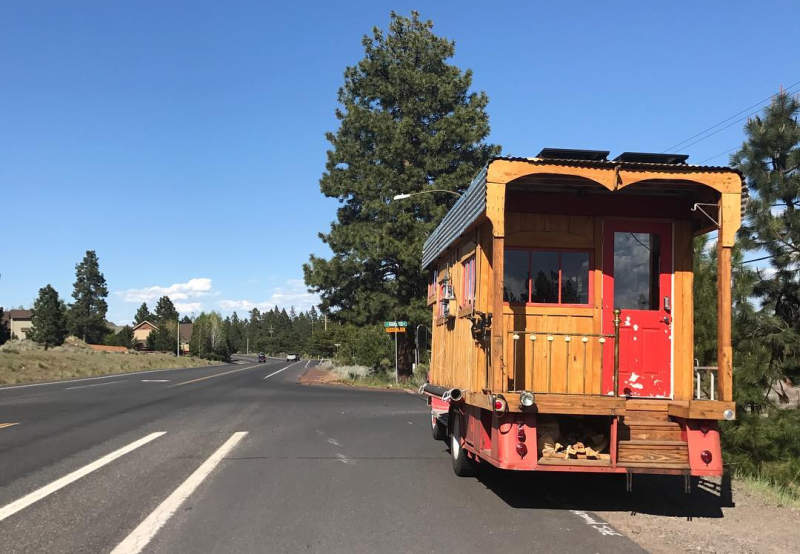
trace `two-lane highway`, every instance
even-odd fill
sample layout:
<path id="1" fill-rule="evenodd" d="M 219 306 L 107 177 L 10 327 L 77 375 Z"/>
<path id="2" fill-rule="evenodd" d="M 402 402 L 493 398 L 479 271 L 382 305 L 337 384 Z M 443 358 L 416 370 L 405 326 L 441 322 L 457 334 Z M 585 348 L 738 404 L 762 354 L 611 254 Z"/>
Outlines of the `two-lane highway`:
<path id="1" fill-rule="evenodd" d="M 570 552 L 638 552 L 642 550 L 594 516 L 572 512 L 547 500 L 546 491 L 536 492 L 517 478 L 489 474 L 478 479 L 458 479 L 451 471 L 446 444 L 431 440 L 426 405 L 412 394 L 296 384 L 309 362 L 268 359 L 266 363 L 246 362 L 224 366 L 119 375 L 97 379 L 0 389 L 0 423 L 16 423 L 0 429 L 0 534 L 3 552 L 453 552 L 528 552 L 556 550 Z M 530 490 L 529 503 L 514 494 Z"/>

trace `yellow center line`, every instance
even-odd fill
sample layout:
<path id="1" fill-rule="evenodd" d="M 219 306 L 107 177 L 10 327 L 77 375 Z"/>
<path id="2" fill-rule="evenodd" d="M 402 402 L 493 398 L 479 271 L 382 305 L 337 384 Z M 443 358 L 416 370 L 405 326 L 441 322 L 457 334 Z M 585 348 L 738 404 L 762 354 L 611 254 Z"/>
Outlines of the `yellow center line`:
<path id="1" fill-rule="evenodd" d="M 6 423 L 0 423 L 0 429 L 14 426 L 19 424 L 19 422 L 10 422 Z"/>
<path id="2" fill-rule="evenodd" d="M 265 364 L 257 364 L 255 365 L 236 369 L 224 372 L 198 378 L 186 381 L 181 382 L 170 386 L 169 388 L 177 387 L 198 382 L 242 371 L 254 368 Z"/>

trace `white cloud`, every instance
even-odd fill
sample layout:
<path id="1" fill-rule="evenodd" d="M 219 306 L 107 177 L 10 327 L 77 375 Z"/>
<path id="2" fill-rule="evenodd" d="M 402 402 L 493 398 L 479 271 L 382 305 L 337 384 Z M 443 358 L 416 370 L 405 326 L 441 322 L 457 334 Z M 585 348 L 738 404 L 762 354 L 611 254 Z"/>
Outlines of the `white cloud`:
<path id="1" fill-rule="evenodd" d="M 124 302 L 151 302 L 156 300 L 162 296 L 169 296 L 172 301 L 177 305 L 179 301 L 184 301 L 209 295 L 212 291 L 212 281 L 208 278 L 193 278 L 184 283 L 176 283 L 165 287 L 157 285 L 138 289 L 129 289 L 116 293 L 122 296 Z M 196 301 L 194 304 L 200 305 Z"/>
<path id="2" fill-rule="evenodd" d="M 174 304 L 176 309 L 181 313 L 184 314 L 192 312 L 196 312 L 198 313 L 203 311 L 203 304 L 200 302 L 175 302 Z"/>
<path id="3" fill-rule="evenodd" d="M 274 288 L 270 297 L 262 301 L 255 301 L 247 299 L 221 299 L 218 304 L 221 309 L 228 311 L 249 311 L 256 308 L 262 311 L 276 307 L 288 309 L 293 306 L 297 311 L 305 311 L 318 304 L 319 300 L 316 294 L 309 293 L 302 279 L 289 279 L 284 286 Z"/>

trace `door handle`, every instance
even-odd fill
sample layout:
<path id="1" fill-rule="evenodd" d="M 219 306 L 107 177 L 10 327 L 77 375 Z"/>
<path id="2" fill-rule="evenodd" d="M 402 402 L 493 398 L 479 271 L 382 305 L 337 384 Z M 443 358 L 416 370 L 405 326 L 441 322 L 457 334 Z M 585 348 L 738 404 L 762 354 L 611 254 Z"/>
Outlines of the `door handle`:
<path id="1" fill-rule="evenodd" d="M 661 321 L 668 325 L 671 323 L 671 320 L 669 316 L 666 316 L 662 318 Z"/>

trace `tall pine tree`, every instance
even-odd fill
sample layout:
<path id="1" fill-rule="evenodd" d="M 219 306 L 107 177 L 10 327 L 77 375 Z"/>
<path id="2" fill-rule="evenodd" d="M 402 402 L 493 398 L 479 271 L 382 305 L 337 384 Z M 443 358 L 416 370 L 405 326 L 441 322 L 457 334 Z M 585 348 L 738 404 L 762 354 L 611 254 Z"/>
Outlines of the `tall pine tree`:
<path id="1" fill-rule="evenodd" d="M 158 299 L 155 309 L 155 317 L 160 325 L 169 322 L 174 322 L 178 317 L 178 312 L 170 298 L 167 296 L 163 296 Z"/>
<path id="2" fill-rule="evenodd" d="M 94 250 L 88 250 L 80 263 L 76 265 L 76 278 L 72 295 L 75 301 L 69 307 L 69 332 L 89 343 L 100 343 L 108 330 L 105 320 L 107 309 L 106 299 L 108 291 L 103 273 L 100 272 L 98 259 Z"/>
<path id="3" fill-rule="evenodd" d="M 144 301 L 136 312 L 134 320 L 135 326 L 145 321 L 152 319 L 152 314 L 151 314 L 147 305 Z"/>
<path id="4" fill-rule="evenodd" d="M 388 32 L 377 28 L 362 40 L 365 53 L 363 60 L 345 70 L 343 86 L 339 89 L 336 116 L 340 123 L 338 131 L 325 135 L 331 144 L 320 186 L 323 195 L 338 199 L 341 205 L 329 233 L 319 235 L 334 253 L 331 259 L 312 256 L 304 268 L 305 280 L 310 289 L 320 294 L 322 311 L 344 322 L 365 325 L 397 318 L 420 322 L 430 319 L 424 303 L 426 280 L 420 265 L 422 244 L 455 200 L 455 195 L 434 192 L 399 201 L 392 200 L 396 194 L 438 189 L 461 192 L 489 158 L 499 152 L 499 147 L 484 142 L 489 133 L 486 93 L 470 91 L 472 74 L 446 62 L 454 55 L 454 43 L 432 33 L 433 24 L 412 11 L 409 19 L 392 12 Z"/>
<path id="5" fill-rule="evenodd" d="M 66 315 L 66 309 L 65 305 L 54 288 L 49 284 L 39 290 L 39 294 L 34 303 L 32 318 L 32 326 L 27 335 L 31 340 L 44 345 L 45 349 L 62 344 L 67 334 Z"/>
<path id="6" fill-rule="evenodd" d="M 768 256 L 769 269 L 759 270 L 760 278 L 753 288 L 753 294 L 761 304 L 761 310 L 747 322 L 747 337 L 753 342 L 754 352 L 764 352 L 757 361 L 740 367 L 739 381 L 747 388 L 759 390 L 764 394 L 784 377 L 800 378 L 800 128 L 797 121 L 800 105 L 794 97 L 781 91 L 765 110 L 763 116 L 751 118 L 745 126 L 746 140 L 742 147 L 732 158 L 732 165 L 742 171 L 751 194 L 745 219 L 740 231 L 740 242 L 746 248 Z"/>

